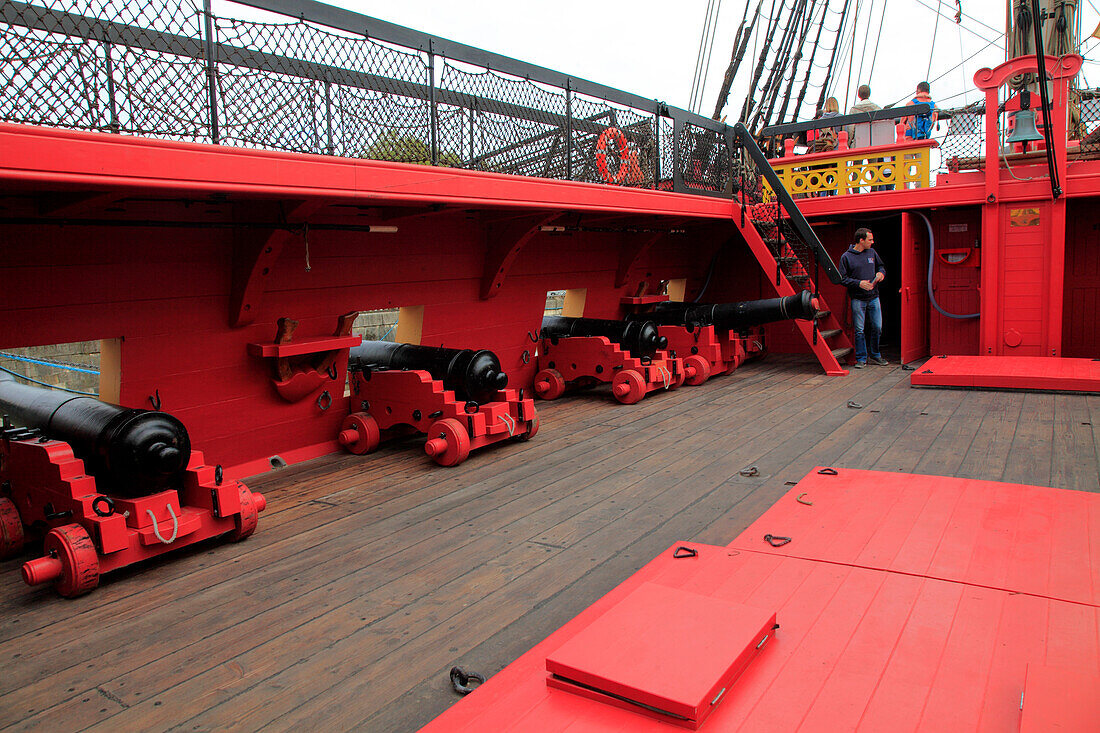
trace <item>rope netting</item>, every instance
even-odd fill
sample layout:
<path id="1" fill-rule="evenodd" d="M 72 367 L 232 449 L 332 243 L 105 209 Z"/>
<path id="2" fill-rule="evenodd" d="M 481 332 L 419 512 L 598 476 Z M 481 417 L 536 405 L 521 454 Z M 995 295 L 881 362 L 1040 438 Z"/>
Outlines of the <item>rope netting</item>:
<path id="1" fill-rule="evenodd" d="M 32 3 L 5 1 L 0 7 L 0 114 L 4 121 L 232 145 L 475 169 L 494 172 L 652 188 L 674 188 L 674 165 L 690 167 L 682 179 L 688 190 L 727 195 L 729 153 L 718 133 L 700 128 L 677 147 L 671 113 L 657 104 L 642 110 L 560 86 L 430 53 L 430 38 L 416 50 L 303 21 L 261 22 L 205 14 L 201 1 L 139 3 L 126 0 L 38 0 Z"/>

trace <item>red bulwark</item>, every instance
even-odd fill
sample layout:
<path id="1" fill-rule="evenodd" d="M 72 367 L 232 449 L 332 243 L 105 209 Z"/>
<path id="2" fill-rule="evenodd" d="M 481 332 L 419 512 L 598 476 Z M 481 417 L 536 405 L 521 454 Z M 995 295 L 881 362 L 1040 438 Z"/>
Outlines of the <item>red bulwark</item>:
<path id="1" fill-rule="evenodd" d="M 1100 362 L 1093 359 L 1071 358 L 1003 356 L 948 356 L 932 357 L 911 375 L 911 385 L 915 387 L 950 387 L 1007 390 L 1022 390 L 1100 393 Z"/>
<path id="2" fill-rule="evenodd" d="M 834 474 L 812 472 L 727 548 L 687 543 L 698 555 L 676 558 L 674 546 L 426 727 L 430 731 L 652 731 L 674 729 L 646 714 L 546 686 L 546 661 L 582 642 L 592 650 L 607 646 L 615 634 L 601 632 L 625 600 L 644 587 L 657 586 L 760 609 L 776 609 L 779 627 L 699 729 L 705 731 L 1047 731 L 1053 721 L 1072 731 L 1100 731 L 1095 691 L 1100 670 L 1100 582 L 1095 547 L 1100 546 L 1100 495 L 1020 485 L 841 469 Z M 671 624 L 684 610 L 671 592 L 664 613 Z M 764 534 L 791 538 L 779 548 L 764 542 Z M 637 655 L 623 653 L 616 664 L 626 669 Z"/>

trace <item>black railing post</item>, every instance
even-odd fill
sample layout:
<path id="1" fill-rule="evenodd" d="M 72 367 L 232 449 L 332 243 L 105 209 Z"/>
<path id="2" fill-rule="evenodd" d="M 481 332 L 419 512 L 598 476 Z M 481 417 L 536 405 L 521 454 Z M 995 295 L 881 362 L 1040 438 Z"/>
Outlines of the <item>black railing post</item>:
<path id="1" fill-rule="evenodd" d="M 331 155 L 335 155 L 334 134 L 332 112 L 331 83 L 326 80 L 324 86 L 326 113 L 326 146 L 327 154 Z"/>
<path id="2" fill-rule="evenodd" d="M 438 115 L 435 78 L 435 56 L 431 39 L 429 40 L 428 49 L 428 65 L 427 70 L 428 74 L 430 117 L 430 159 L 433 166 L 438 165 Z"/>
<path id="3" fill-rule="evenodd" d="M 745 183 L 745 170 L 746 162 L 744 146 L 738 142 L 737 146 L 739 159 L 740 180 L 741 226 L 743 229 L 746 225 L 746 206 Z"/>
<path id="4" fill-rule="evenodd" d="M 683 143 L 681 139 L 684 133 L 685 125 L 678 116 L 673 116 L 673 192 L 684 192 L 686 188 L 684 181 L 683 172 L 680 164 L 682 147 Z"/>
<path id="5" fill-rule="evenodd" d="M 114 67 L 110 43 L 104 42 L 103 46 L 105 54 L 105 62 L 109 117 L 108 130 L 116 134 L 120 133 L 120 126 L 117 113 L 117 109 L 115 97 Z"/>
<path id="6" fill-rule="evenodd" d="M 211 4 L 211 0 L 204 0 L 203 9 L 205 34 L 204 45 L 206 57 L 206 67 L 209 113 L 210 136 L 212 144 L 219 144 L 220 140 L 217 97 L 217 80 L 215 60 L 214 56 L 215 50 L 215 45 L 213 36 L 214 28 Z"/>
<path id="7" fill-rule="evenodd" d="M 653 138 L 654 142 L 653 149 L 653 186 L 654 190 L 658 190 L 660 186 L 661 154 L 661 146 L 660 144 L 662 103 L 657 102 L 654 113 L 654 133 Z"/>
<path id="8" fill-rule="evenodd" d="M 565 87 L 566 107 L 566 143 L 565 147 L 566 165 L 565 167 L 567 180 L 573 180 L 573 153 L 574 145 L 573 134 L 572 95 L 571 82 L 567 79 Z"/>

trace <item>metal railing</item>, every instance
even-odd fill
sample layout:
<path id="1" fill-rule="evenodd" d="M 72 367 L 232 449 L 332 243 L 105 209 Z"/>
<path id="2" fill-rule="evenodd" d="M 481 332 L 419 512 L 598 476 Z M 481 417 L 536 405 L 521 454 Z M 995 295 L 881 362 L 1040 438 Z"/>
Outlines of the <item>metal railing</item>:
<path id="1" fill-rule="evenodd" d="M 728 126 L 639 96 L 310 0 L 247 0 L 244 4 L 293 19 L 285 22 L 261 22 L 214 15 L 209 1 L 139 3 L 134 0 L 3 0 L 0 17 L 0 120 L 199 142 L 388 160 L 728 197 L 733 196 Z"/>

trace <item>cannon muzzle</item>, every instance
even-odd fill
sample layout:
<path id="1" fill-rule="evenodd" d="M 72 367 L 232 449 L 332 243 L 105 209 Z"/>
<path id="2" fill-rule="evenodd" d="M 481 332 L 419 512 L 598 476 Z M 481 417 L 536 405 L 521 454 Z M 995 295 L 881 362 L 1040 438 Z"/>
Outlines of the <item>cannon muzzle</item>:
<path id="1" fill-rule="evenodd" d="M 121 407 L 103 402 L 93 397 L 79 396 L 17 383 L 12 376 L 0 373 L 0 410 L 14 422 L 28 428 L 38 429 L 47 437 L 68 442 L 77 457 L 83 460 L 86 472 L 95 477 L 102 491 L 126 497 L 142 496 L 181 486 L 182 476 L 190 459 L 191 447 L 186 427 L 177 419 L 167 413 Z"/>

